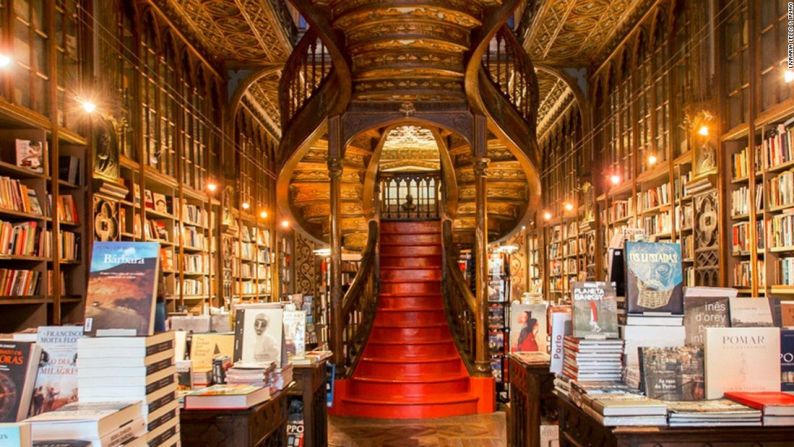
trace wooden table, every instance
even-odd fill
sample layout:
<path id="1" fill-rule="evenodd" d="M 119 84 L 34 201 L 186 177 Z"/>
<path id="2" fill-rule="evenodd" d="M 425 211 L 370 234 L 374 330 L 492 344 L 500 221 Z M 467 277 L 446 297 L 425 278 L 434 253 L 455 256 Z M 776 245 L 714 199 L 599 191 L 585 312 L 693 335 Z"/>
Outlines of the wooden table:
<path id="1" fill-rule="evenodd" d="M 184 410 L 180 412 L 181 435 L 182 447 L 283 447 L 287 445 L 286 432 L 287 410 L 287 390 L 283 390 L 274 394 L 271 399 L 263 403 L 245 410 Z"/>
<path id="2" fill-rule="evenodd" d="M 553 383 L 554 375 L 549 372 L 549 362 L 548 355 L 544 358 L 529 359 L 512 354 L 508 354 L 508 378 L 510 385 L 510 409 L 508 417 L 508 440 L 510 446 L 519 446 L 540 447 L 540 427 L 542 419 L 557 419 L 556 398 L 553 392 L 554 387 Z"/>
<path id="3" fill-rule="evenodd" d="M 328 422 L 327 415 L 326 382 L 326 360 L 310 365 L 294 365 L 293 378 L 296 384 L 288 394 L 293 397 L 300 397 L 303 402 L 304 435 L 303 442 L 303 447 L 323 447 L 327 445 Z"/>
<path id="4" fill-rule="evenodd" d="M 794 427 L 730 427 L 700 428 L 640 427 L 604 427 L 565 397 L 560 396 L 558 400 L 560 412 L 560 447 L 582 447 L 587 446 L 610 447 L 789 447 L 794 446 Z"/>

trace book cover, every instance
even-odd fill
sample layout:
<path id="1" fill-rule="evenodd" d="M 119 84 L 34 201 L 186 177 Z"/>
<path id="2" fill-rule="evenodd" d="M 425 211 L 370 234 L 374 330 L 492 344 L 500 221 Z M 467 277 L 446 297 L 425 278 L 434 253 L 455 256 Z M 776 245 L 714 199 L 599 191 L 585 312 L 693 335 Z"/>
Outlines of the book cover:
<path id="1" fill-rule="evenodd" d="M 726 392 L 725 397 L 752 408 L 763 411 L 766 417 L 772 413 L 776 415 L 790 415 L 794 414 L 794 395 L 783 392 Z"/>
<path id="2" fill-rule="evenodd" d="M 41 356 L 41 350 L 35 342 L 12 341 L 2 341 L 0 345 L 0 422 L 18 422 L 27 417 L 36 376 L 36 372 Z"/>
<path id="3" fill-rule="evenodd" d="M 193 334 L 190 346 L 190 358 L 193 371 L 207 370 L 211 370 L 213 359 L 218 356 L 231 356 L 234 351 L 234 346 L 235 338 L 234 334 L 202 333 L 198 334 Z"/>
<path id="4" fill-rule="evenodd" d="M 288 355 L 301 358 L 305 355 L 306 318 L 306 312 L 302 310 L 291 310 L 284 311 L 283 318 L 285 341 Z"/>
<path id="5" fill-rule="evenodd" d="M 77 340 L 83 336 L 83 328 L 79 326 L 52 326 L 48 327 L 39 327 L 37 335 L 37 343 L 42 351 L 42 356 L 31 401 L 29 416 L 33 416 L 58 409 L 67 404 L 78 400 L 77 359 L 78 344 Z"/>
<path id="6" fill-rule="evenodd" d="M 488 302 L 503 302 L 506 300 L 505 291 L 505 281 L 497 278 L 495 279 L 491 278 L 488 283 Z"/>
<path id="7" fill-rule="evenodd" d="M 734 297 L 729 300 L 730 319 L 732 327 L 744 327 L 773 326 L 774 324 L 769 304 L 765 298 L 756 298 Z"/>
<path id="8" fill-rule="evenodd" d="M 0 447 L 31 447 L 31 430 L 29 424 L 23 422 L 21 423 L 0 423 Z"/>
<path id="9" fill-rule="evenodd" d="M 728 311 L 729 305 L 729 296 L 719 297 L 711 296 L 707 297 L 699 296 L 691 296 L 687 295 L 684 299 L 684 317 L 683 321 L 686 334 L 685 342 L 689 345 L 698 346 L 703 346 L 705 335 L 705 331 L 707 327 L 729 327 L 730 323 Z"/>
<path id="10" fill-rule="evenodd" d="M 148 336 L 153 334 L 159 269 L 159 244 L 150 242 L 94 242 L 87 290 L 84 331 L 88 336 L 117 335 Z"/>
<path id="11" fill-rule="evenodd" d="M 547 352 L 548 347 L 547 332 L 547 304 L 522 304 L 515 302 L 511 304 L 510 315 L 510 332 L 509 343 L 511 352 Z"/>
<path id="12" fill-rule="evenodd" d="M 703 347 L 689 346 L 663 348 L 649 347 L 639 347 L 642 388 L 647 396 L 653 399 L 680 401 L 687 401 L 702 400 L 705 395 Z"/>
<path id="13" fill-rule="evenodd" d="M 705 367 L 706 399 L 721 399 L 726 391 L 780 391 L 780 330 L 776 328 L 753 327 L 751 328 L 707 328 L 705 343 Z"/>
<path id="14" fill-rule="evenodd" d="M 617 302 L 613 286 L 602 282 L 575 282 L 573 290 L 573 336 L 579 338 L 597 337 L 602 338 L 618 338 L 617 314 Z"/>
<path id="15" fill-rule="evenodd" d="M 780 326 L 786 328 L 794 328 L 794 301 L 780 301 Z"/>
<path id="16" fill-rule="evenodd" d="M 794 392 L 794 330 L 783 329 L 780 334 L 780 349 L 781 387 L 781 391 Z"/>
<path id="17" fill-rule="evenodd" d="M 562 374 L 564 355 L 564 340 L 566 335 L 572 335 L 572 324 L 570 312 L 556 312 L 551 314 L 552 329 L 551 340 L 550 365 L 550 371 L 553 373 Z"/>
<path id="18" fill-rule="evenodd" d="M 15 141 L 16 147 L 16 165 L 30 170 L 37 173 L 43 173 L 43 167 L 44 146 L 43 142 L 34 142 L 30 140 L 18 139 Z"/>
<path id="19" fill-rule="evenodd" d="M 683 304 L 681 247 L 678 243 L 655 242 L 637 242 L 627 241 L 625 250 L 626 264 L 626 287 L 627 309 L 628 313 L 642 313 L 646 312 L 678 314 L 683 314 Z"/>
<path id="20" fill-rule="evenodd" d="M 274 361 L 278 368 L 284 364 L 283 359 L 287 352 L 282 349 L 285 342 L 283 328 L 283 311 L 280 305 L 256 304 L 237 306 L 235 322 L 234 361 L 237 366 L 241 365 L 263 367 Z"/>
<path id="21" fill-rule="evenodd" d="M 154 207 L 155 211 L 162 213 L 168 214 L 169 212 L 168 202 L 165 195 L 161 193 L 156 193 L 156 192 L 152 194 L 154 203 Z"/>

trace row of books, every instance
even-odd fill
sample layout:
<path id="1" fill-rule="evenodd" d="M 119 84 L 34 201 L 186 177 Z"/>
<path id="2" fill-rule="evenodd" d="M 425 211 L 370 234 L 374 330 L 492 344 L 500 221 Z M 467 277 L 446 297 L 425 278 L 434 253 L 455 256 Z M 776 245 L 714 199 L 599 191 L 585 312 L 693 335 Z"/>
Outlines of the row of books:
<path id="1" fill-rule="evenodd" d="M 608 210 L 608 221 L 611 222 L 622 219 L 634 214 L 633 198 L 630 198 L 626 200 L 614 200 L 610 206 Z"/>
<path id="2" fill-rule="evenodd" d="M 208 255 L 205 253 L 201 253 L 193 254 L 187 253 L 182 256 L 183 270 L 185 273 L 200 274 L 208 272 L 209 264 Z"/>
<path id="3" fill-rule="evenodd" d="M 207 238 L 203 231 L 195 227 L 185 226 L 182 232 L 183 244 L 187 246 L 192 248 L 203 249 L 207 249 Z"/>
<path id="4" fill-rule="evenodd" d="M 181 213 L 182 222 L 186 224 L 204 227 L 208 227 L 209 215 L 205 207 L 191 204 L 185 202 L 181 204 L 182 215 Z M 176 197 L 175 201 L 178 205 L 181 201 Z"/>
<path id="5" fill-rule="evenodd" d="M 794 129 L 792 129 L 790 120 L 784 123 L 781 123 L 766 133 L 762 142 L 762 148 L 764 163 L 764 167 L 770 168 L 794 160 L 794 155 L 792 147 L 792 133 Z"/>
<path id="6" fill-rule="evenodd" d="M 79 223 L 80 217 L 74 197 L 71 195 L 59 195 L 56 201 L 56 208 L 59 219 L 63 222 L 74 224 Z M 49 195 L 50 202 L 52 202 L 52 196 Z"/>
<path id="7" fill-rule="evenodd" d="M 643 228 L 647 235 L 652 235 L 669 234 L 672 230 L 672 218 L 671 211 L 667 211 L 662 213 L 649 216 L 644 216 L 642 222 Z"/>
<path id="8" fill-rule="evenodd" d="M 0 176 L 0 208 L 39 216 L 44 214 L 35 189 L 30 188 L 21 181 L 7 176 Z"/>
<path id="9" fill-rule="evenodd" d="M 33 221 L 17 223 L 6 222 L 0 221 L 0 255 L 15 256 L 47 256 L 47 248 L 49 247 L 45 232 L 40 231 L 42 226 L 39 222 Z"/>
<path id="10" fill-rule="evenodd" d="M 656 187 L 649 188 L 648 190 L 638 193 L 638 201 L 641 210 L 646 210 L 669 204 L 670 202 L 669 183 L 664 184 Z"/>
<path id="11" fill-rule="evenodd" d="M 735 218 L 741 216 L 746 216 L 750 214 L 750 189 L 746 186 L 742 186 L 732 191 L 731 196 L 731 216 Z M 755 201 L 756 209 L 759 212 L 763 210 L 763 188 L 761 184 L 757 184 L 756 187 Z"/>
<path id="12" fill-rule="evenodd" d="M 733 154 L 732 173 L 734 179 L 742 179 L 750 176 L 749 167 L 748 148 L 746 147 Z M 756 146 L 755 151 L 755 172 L 761 171 L 763 160 L 760 146 Z"/>
<path id="13" fill-rule="evenodd" d="M 770 207 L 782 207 L 792 205 L 794 205 L 794 170 L 790 170 L 784 172 L 773 178 L 769 181 L 770 195 Z"/>
<path id="14" fill-rule="evenodd" d="M 751 223 L 747 222 L 740 222 L 732 225 L 732 230 L 731 253 L 735 255 L 750 253 L 752 242 L 750 235 Z M 759 249 L 763 249 L 764 243 L 763 223 L 759 221 L 755 222 L 756 230 L 756 245 Z"/>
<path id="15" fill-rule="evenodd" d="M 4 268 L 0 270 L 0 296 L 33 296 L 38 294 L 41 272 L 32 270 L 20 270 Z"/>
<path id="16" fill-rule="evenodd" d="M 772 248 L 779 248 L 794 247 L 794 214 L 785 213 L 773 216 L 769 226 L 770 234 L 770 242 Z M 758 247 L 763 249 L 763 244 Z"/>
<path id="17" fill-rule="evenodd" d="M 783 257 L 778 260 L 779 272 L 779 279 L 781 285 L 790 285 L 794 286 L 794 257 Z"/>
<path id="18" fill-rule="evenodd" d="M 749 260 L 742 260 L 737 262 L 733 269 L 733 287 L 748 288 L 752 287 L 752 262 Z M 765 287 L 766 283 L 765 278 L 765 264 L 763 259 L 758 259 L 756 265 L 756 270 L 758 273 L 759 287 Z"/>
<path id="19" fill-rule="evenodd" d="M 174 294 L 180 295 L 181 294 L 187 296 L 198 296 L 207 294 L 209 290 L 209 284 L 207 278 L 192 279 L 184 279 L 180 282 L 177 282 L 177 286 Z"/>

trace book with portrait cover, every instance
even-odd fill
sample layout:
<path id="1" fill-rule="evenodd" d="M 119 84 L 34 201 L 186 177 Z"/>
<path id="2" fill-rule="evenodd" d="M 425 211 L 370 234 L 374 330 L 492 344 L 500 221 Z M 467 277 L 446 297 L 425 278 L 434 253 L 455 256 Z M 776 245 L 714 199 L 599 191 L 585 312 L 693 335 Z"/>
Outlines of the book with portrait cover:
<path id="1" fill-rule="evenodd" d="M 781 380 L 781 391 L 790 392 L 794 392 L 794 330 L 788 329 L 783 329 L 781 332 L 781 338 L 780 345 L 781 349 L 780 354 Z"/>
<path id="2" fill-rule="evenodd" d="M 37 334 L 37 343 L 43 352 L 36 380 L 30 408 L 30 416 L 56 410 L 69 403 L 78 401 L 78 388 L 77 363 L 78 339 L 83 336 L 83 328 L 79 326 L 50 326 L 39 328 Z"/>
<path id="3" fill-rule="evenodd" d="M 690 346 L 682 346 L 678 347 L 639 347 L 641 386 L 647 396 L 654 399 L 678 401 L 687 401 L 702 400 L 705 395 L 704 370 L 704 360 L 702 347 Z"/>
<path id="4" fill-rule="evenodd" d="M 655 313 L 679 315 L 683 314 L 683 303 L 681 245 L 677 243 L 657 242 L 639 242 L 627 241 L 625 250 L 626 266 L 626 288 L 627 310 L 629 314 Z"/>
<path id="5" fill-rule="evenodd" d="M 36 373 L 41 357 L 41 349 L 35 342 L 15 341 L 0 341 L 0 422 L 15 422 L 23 420 L 27 417 L 36 378 Z"/>
<path id="6" fill-rule="evenodd" d="M 618 338 L 617 310 L 617 301 L 613 285 L 602 282 L 575 282 L 573 289 L 573 336 L 579 338 Z"/>
<path id="7" fill-rule="evenodd" d="M 155 303 L 157 294 L 160 244 L 151 242 L 94 242 L 87 292 L 84 329 L 87 336 L 153 336 L 155 317 Z"/>
<path id="8" fill-rule="evenodd" d="M 684 299 L 684 317 L 683 321 L 686 333 L 686 345 L 703 346 L 705 335 L 705 328 L 710 327 L 730 327 L 729 308 L 729 299 L 736 296 L 736 289 L 703 287 L 687 287 Z"/>
<path id="9" fill-rule="evenodd" d="M 547 352 L 548 345 L 547 324 L 547 304 L 523 304 L 515 302 L 511 304 L 510 315 L 509 347 L 511 352 Z"/>
<path id="10" fill-rule="evenodd" d="M 236 305 L 234 343 L 234 352 L 233 359 L 236 367 L 250 367 L 254 368 L 267 367 L 271 362 L 275 362 L 277 367 L 285 366 L 287 354 L 285 344 L 283 317 L 283 310 L 280 303 L 257 303 L 257 304 Z"/>
<path id="11" fill-rule="evenodd" d="M 726 391 L 780 391 L 781 386 L 780 359 L 780 329 L 773 327 L 745 327 L 741 328 L 707 328 L 704 348 L 705 360 L 706 399 L 721 399 Z"/>

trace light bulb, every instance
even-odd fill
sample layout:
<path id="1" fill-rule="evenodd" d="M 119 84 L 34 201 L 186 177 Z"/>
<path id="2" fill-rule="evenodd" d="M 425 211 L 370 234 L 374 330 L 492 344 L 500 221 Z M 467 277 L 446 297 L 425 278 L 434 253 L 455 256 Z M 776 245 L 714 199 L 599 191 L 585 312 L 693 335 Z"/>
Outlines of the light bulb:
<path id="1" fill-rule="evenodd" d="M 651 154 L 647 157 L 647 162 L 649 166 L 651 166 L 655 165 L 658 161 L 657 155 Z"/>
<path id="2" fill-rule="evenodd" d="M 281 223 L 282 228 L 286 228 L 285 229 L 289 228 L 290 224 L 288 220 L 283 220 Z"/>
<path id="3" fill-rule="evenodd" d="M 545 211 L 543 215 L 544 219 L 544 220 L 548 221 L 552 219 L 552 213 L 548 211 Z"/>
<path id="4" fill-rule="evenodd" d="M 80 104 L 80 105 L 84 111 L 85 112 L 89 114 L 94 113 L 97 109 L 97 105 L 93 101 L 87 100 L 77 99 Z"/>
<path id="5" fill-rule="evenodd" d="M 242 209 L 246 210 L 250 209 L 250 203 L 248 202 L 243 202 L 241 205 Z"/>
<path id="6" fill-rule="evenodd" d="M 260 211 L 259 215 L 261 219 L 265 219 L 269 216 L 268 215 L 267 211 L 263 210 L 261 211 Z"/>
<path id="7" fill-rule="evenodd" d="M 620 176 L 616 174 L 612 174 L 610 177 L 610 181 L 612 184 L 613 185 L 619 185 L 621 181 L 621 180 Z"/>
<path id="8" fill-rule="evenodd" d="M 570 202 L 565 202 L 564 205 L 565 210 L 567 211 L 571 211 L 574 209 L 574 205 Z"/>
<path id="9" fill-rule="evenodd" d="M 708 136 L 709 134 L 709 129 L 707 125 L 702 125 L 698 130 L 698 134 L 702 136 Z"/>
<path id="10" fill-rule="evenodd" d="M 11 57 L 8 55 L 4 54 L 0 54 L 0 69 L 5 69 L 11 66 L 12 61 L 13 61 Z"/>
<path id="11" fill-rule="evenodd" d="M 206 186 L 207 190 L 211 193 L 213 193 L 217 190 L 218 186 L 218 184 L 213 181 L 209 181 Z"/>
<path id="12" fill-rule="evenodd" d="M 784 82 L 789 83 L 793 82 L 794 80 L 794 70 L 790 69 L 786 69 L 784 72 Z"/>

